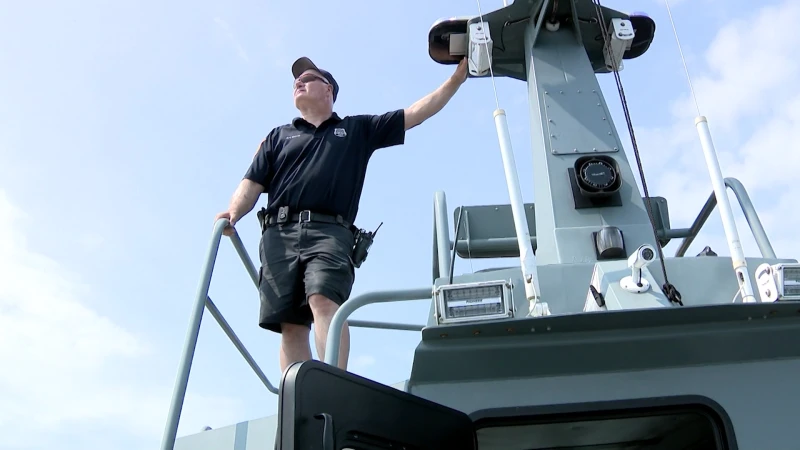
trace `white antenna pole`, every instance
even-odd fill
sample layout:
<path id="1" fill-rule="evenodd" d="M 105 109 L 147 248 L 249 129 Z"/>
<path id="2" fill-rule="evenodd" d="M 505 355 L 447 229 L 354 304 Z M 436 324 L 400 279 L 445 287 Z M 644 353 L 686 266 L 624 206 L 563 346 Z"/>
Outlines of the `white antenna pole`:
<path id="1" fill-rule="evenodd" d="M 691 81 L 689 73 L 669 6 L 669 1 L 665 0 L 666 6 L 677 44 L 684 67 L 691 92 L 698 114 L 695 120 L 695 125 L 697 129 L 714 191 L 720 211 L 722 222 L 730 252 L 733 267 L 744 303 L 753 303 L 757 302 L 750 279 L 743 250 L 735 222 L 719 162 L 711 136 L 706 117 L 700 114 L 700 110 Z"/>
<path id="2" fill-rule="evenodd" d="M 535 285 L 535 277 L 536 267 L 526 215 L 508 128 L 505 111 L 500 108 L 492 67 L 492 41 L 488 23 L 484 23 L 479 0 L 477 0 L 480 23 L 469 24 L 466 53 L 468 57 L 468 69 L 471 74 L 479 76 L 490 75 L 492 81 L 497 107 L 493 113 L 498 136 L 510 200 L 519 249 L 521 266 L 526 295 L 529 302 L 529 316 L 539 316 L 550 315 L 549 307 L 546 302 L 540 302 Z"/>
<path id="3" fill-rule="evenodd" d="M 505 110 L 497 108 L 493 113 L 499 140 L 514 222 L 519 248 L 521 265 L 526 295 L 531 305 L 531 315 L 545 315 L 546 305 L 540 304 L 534 283 L 534 274 L 536 270 L 530 235 L 528 230 L 527 219 L 518 178 L 506 117 Z"/>
<path id="4" fill-rule="evenodd" d="M 719 207 L 723 225 L 731 255 L 732 263 L 742 295 L 742 302 L 747 303 L 758 302 L 755 298 L 749 275 L 743 250 L 738 233 L 720 166 L 711 136 L 706 117 L 699 114 L 695 120 L 695 124 L 698 132 L 717 201 Z"/>

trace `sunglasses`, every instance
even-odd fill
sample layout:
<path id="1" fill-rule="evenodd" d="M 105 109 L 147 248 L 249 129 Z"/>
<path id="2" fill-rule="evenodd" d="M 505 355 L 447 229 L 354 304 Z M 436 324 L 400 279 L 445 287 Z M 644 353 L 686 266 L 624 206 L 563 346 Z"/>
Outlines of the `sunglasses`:
<path id="1" fill-rule="evenodd" d="M 295 82 L 298 81 L 302 82 L 304 84 L 317 80 L 322 82 L 326 84 L 329 84 L 329 82 L 323 78 L 313 74 L 304 74 L 296 79 Z"/>

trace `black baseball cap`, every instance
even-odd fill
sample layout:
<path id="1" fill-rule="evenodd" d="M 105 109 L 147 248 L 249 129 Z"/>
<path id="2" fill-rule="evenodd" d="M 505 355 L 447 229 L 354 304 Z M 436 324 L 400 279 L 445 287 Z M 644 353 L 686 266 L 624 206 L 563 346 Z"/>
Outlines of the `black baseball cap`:
<path id="1" fill-rule="evenodd" d="M 304 72 L 307 70 L 312 69 L 321 73 L 333 87 L 333 101 L 335 102 L 337 98 L 339 89 L 338 84 L 332 75 L 327 71 L 319 68 L 307 57 L 299 57 L 293 64 L 291 70 L 295 79 L 299 77 Z"/>

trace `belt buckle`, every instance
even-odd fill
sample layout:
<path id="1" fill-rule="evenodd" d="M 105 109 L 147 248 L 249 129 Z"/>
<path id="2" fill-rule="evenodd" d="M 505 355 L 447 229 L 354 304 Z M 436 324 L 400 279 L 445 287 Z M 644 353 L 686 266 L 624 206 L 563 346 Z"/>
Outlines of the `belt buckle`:
<path id="1" fill-rule="evenodd" d="M 304 210 L 306 211 L 301 211 L 298 216 L 298 221 L 301 223 L 306 223 L 311 221 L 311 211 L 309 210 Z"/>

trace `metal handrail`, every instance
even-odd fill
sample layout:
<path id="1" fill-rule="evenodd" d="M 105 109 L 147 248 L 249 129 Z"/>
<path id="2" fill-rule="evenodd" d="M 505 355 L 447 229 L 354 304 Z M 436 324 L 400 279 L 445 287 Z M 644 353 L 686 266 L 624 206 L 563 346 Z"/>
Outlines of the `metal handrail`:
<path id="1" fill-rule="evenodd" d="M 412 289 L 389 291 L 381 291 L 366 293 L 353 298 L 342 304 L 334 315 L 329 326 L 324 362 L 333 366 L 338 366 L 338 357 L 343 326 L 348 317 L 356 310 L 368 304 L 430 299 L 433 293 L 432 287 Z"/>
<path id="2" fill-rule="evenodd" d="M 222 328 L 251 367 L 270 391 L 277 394 L 278 389 L 273 386 L 225 320 L 208 295 L 212 275 L 218 252 L 223 230 L 230 222 L 226 219 L 219 219 L 214 225 L 211 241 L 208 248 L 201 279 L 191 313 L 189 325 L 180 362 L 161 445 L 161 450 L 173 450 L 176 437 L 178 425 L 186 392 L 187 384 L 198 337 L 203 312 L 206 306 Z M 235 230 L 231 239 L 251 278 L 257 284 L 258 278 L 255 268 L 237 232 Z"/>
<path id="3" fill-rule="evenodd" d="M 776 255 L 763 227 L 763 226 L 746 190 L 743 185 L 738 179 L 731 177 L 726 177 L 724 180 L 725 186 L 733 191 L 740 206 L 763 258 L 777 259 Z M 717 200 L 713 190 L 691 227 L 689 235 L 685 238 L 676 252 L 675 257 L 682 257 L 710 216 L 717 204 Z"/>
<path id="4" fill-rule="evenodd" d="M 214 225 L 211 239 L 203 267 L 202 275 L 191 312 L 189 324 L 182 353 L 161 445 L 161 450 L 173 450 L 176 438 L 178 425 L 184 401 L 204 308 L 207 308 L 225 333 L 268 390 L 276 395 L 280 391 L 272 384 L 225 319 L 208 294 L 212 275 L 218 252 L 223 230 L 230 222 L 226 219 L 219 219 Z M 235 228 L 230 238 L 252 281 L 257 289 L 259 275 Z M 424 328 L 422 325 L 353 320 L 350 325 L 358 327 L 420 331 Z M 338 341 L 336 348 L 338 354 Z"/>

